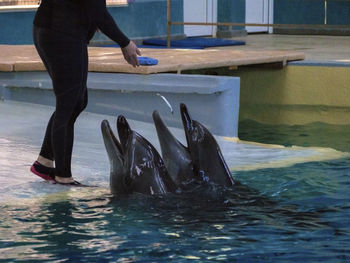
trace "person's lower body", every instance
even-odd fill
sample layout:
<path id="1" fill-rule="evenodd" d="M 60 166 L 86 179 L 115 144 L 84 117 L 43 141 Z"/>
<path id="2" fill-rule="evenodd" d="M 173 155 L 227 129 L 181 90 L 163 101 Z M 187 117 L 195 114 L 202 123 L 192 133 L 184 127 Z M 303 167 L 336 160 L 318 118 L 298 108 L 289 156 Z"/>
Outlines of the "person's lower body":
<path id="1" fill-rule="evenodd" d="M 35 47 L 45 66 L 52 80 L 54 92 L 56 99 L 56 108 L 49 121 L 47 126 L 45 135 L 39 156 L 36 162 L 32 166 L 31 171 L 46 180 L 51 178 L 58 182 L 73 182 L 71 170 L 71 164 L 74 136 L 74 125 L 77 118 L 81 112 L 85 109 L 88 99 L 86 81 L 87 83 L 88 61 L 87 44 L 82 40 L 76 39 L 70 36 L 44 28 L 34 27 L 33 35 Z M 43 178 L 42 174 L 46 174 L 50 176 Z M 55 167 L 53 171 L 53 163 L 55 163 Z"/>

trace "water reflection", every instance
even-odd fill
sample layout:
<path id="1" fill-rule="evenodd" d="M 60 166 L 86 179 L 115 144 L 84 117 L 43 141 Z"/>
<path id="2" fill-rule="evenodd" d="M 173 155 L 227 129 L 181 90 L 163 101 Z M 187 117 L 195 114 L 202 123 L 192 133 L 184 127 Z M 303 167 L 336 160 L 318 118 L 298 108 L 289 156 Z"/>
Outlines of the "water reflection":
<path id="1" fill-rule="evenodd" d="M 298 171 L 307 171 L 306 167 L 302 165 L 291 168 L 275 169 L 274 173 L 269 169 L 256 172 L 248 172 L 236 175 L 249 187 L 243 184 L 231 189 L 225 189 L 212 185 L 192 185 L 180 194 L 175 194 L 164 197 L 152 197 L 135 194 L 127 198 L 113 197 L 106 191 L 82 193 L 70 192 L 51 198 L 38 200 L 29 205 L 2 205 L 0 217 L 0 257 L 10 261 L 22 261 L 29 262 L 48 261 L 95 262 L 100 261 L 110 262 L 163 261 L 172 259 L 181 262 L 197 260 L 201 262 L 247 260 L 275 258 L 284 261 L 299 261 L 305 258 L 316 262 L 322 253 L 325 259 L 335 255 L 347 256 L 350 233 L 349 222 L 350 208 L 346 196 L 346 185 L 341 183 L 346 180 L 341 176 L 337 177 L 337 183 L 329 187 L 318 183 L 319 177 L 307 184 L 297 184 L 301 189 L 299 196 L 276 194 L 268 190 L 263 194 L 259 189 L 269 188 L 268 176 L 278 177 Z M 259 176 L 266 179 L 258 181 L 260 188 L 250 186 L 251 181 L 247 179 L 256 180 Z M 277 192 L 282 192 L 284 187 L 291 187 L 281 182 L 279 190 L 272 186 Z M 343 167 L 342 160 L 335 167 Z M 328 242 L 327 239 L 336 240 L 334 244 Z M 310 194 L 311 189 L 317 190 Z M 313 253 L 314 248 L 319 253 Z"/>

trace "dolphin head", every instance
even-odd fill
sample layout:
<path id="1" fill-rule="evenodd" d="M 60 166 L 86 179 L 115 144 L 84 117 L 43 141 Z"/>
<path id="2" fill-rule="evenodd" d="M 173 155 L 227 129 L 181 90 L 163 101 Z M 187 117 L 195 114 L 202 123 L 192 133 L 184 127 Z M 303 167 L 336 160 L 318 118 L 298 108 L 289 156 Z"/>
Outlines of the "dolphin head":
<path id="1" fill-rule="evenodd" d="M 197 121 L 193 120 L 190 115 L 185 104 L 180 104 L 180 110 L 185 133 L 189 152 L 193 163 L 194 174 L 201 178 L 202 180 L 216 183 L 225 186 L 232 186 L 234 182 L 232 175 L 224 159 L 220 149 L 214 137 L 207 128 Z"/>
<path id="2" fill-rule="evenodd" d="M 117 122 L 117 126 L 120 142 L 116 138 L 107 121 L 103 121 L 101 125 L 102 133 L 105 145 L 110 162 L 110 186 L 112 194 L 128 194 L 134 192 L 153 195 L 160 195 L 175 191 L 176 187 L 168 174 L 162 159 L 157 151 L 152 144 L 139 134 L 131 129 L 127 121 L 123 116 L 119 116 Z"/>
<path id="3" fill-rule="evenodd" d="M 107 153 L 110 163 L 110 186 L 112 194 L 127 194 L 131 192 L 129 185 L 129 180 L 128 180 L 126 168 L 124 164 L 124 153 L 121 145 L 115 136 L 107 120 L 103 120 L 101 124 L 101 129 L 104 142 Z M 125 129 L 125 135 L 127 132 Z"/>
<path id="4" fill-rule="evenodd" d="M 185 181 L 189 180 L 193 178 L 193 169 L 192 160 L 189 152 L 187 148 L 176 139 L 171 133 L 162 120 L 158 112 L 154 111 L 152 116 L 154 121 L 161 149 L 162 155 L 164 162 L 169 174 L 174 182 L 178 185 Z"/>

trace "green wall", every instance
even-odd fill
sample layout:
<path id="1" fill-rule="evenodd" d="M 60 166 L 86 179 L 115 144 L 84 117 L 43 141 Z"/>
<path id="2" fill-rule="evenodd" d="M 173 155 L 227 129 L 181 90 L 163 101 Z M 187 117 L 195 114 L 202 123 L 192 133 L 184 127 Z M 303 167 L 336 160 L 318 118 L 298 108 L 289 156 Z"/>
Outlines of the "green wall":
<path id="1" fill-rule="evenodd" d="M 274 23 L 281 24 L 322 24 L 324 21 L 324 0 L 279 0 L 274 2 Z"/>
<path id="2" fill-rule="evenodd" d="M 223 22 L 244 23 L 245 21 L 245 0 L 218 0 L 218 22 Z M 222 26 L 218 26 L 218 35 L 220 35 L 220 32 L 239 31 L 244 31 L 244 27 L 234 27 Z M 230 37 L 230 33 L 226 36 L 223 33 L 223 37 Z"/>
<path id="3" fill-rule="evenodd" d="M 327 0 L 327 10 L 325 13 L 325 0 L 279 0 L 274 2 L 274 23 L 279 24 L 324 24 L 326 15 L 328 25 L 350 25 L 350 1 L 346 0 Z M 274 32 L 281 33 L 292 33 L 325 34 L 350 35 L 350 29 L 321 29 L 317 28 L 309 29 L 304 28 L 296 29 L 289 29 L 285 28 L 281 29 L 276 28 Z"/>
<path id="4" fill-rule="evenodd" d="M 109 10 L 121 29 L 131 38 L 162 37 L 166 35 L 167 29 L 167 0 L 136 0 L 127 6 L 119 7 L 109 7 Z M 0 44 L 32 44 L 32 22 L 36 11 L 13 11 L 11 12 L 0 12 Z M 183 22 L 183 0 L 172 0 L 172 18 Z M 172 29 L 172 35 L 183 35 L 183 27 L 179 26 L 174 26 Z M 107 40 L 104 36 L 97 34 L 96 39 L 99 40 Z"/>
<path id="5" fill-rule="evenodd" d="M 336 25 L 350 25 L 350 2 L 348 1 L 328 1 L 327 18 L 329 24 Z"/>
<path id="6" fill-rule="evenodd" d="M 33 44 L 32 37 L 32 27 L 33 29 L 32 22 L 34 17 L 35 11 L 28 11 L 26 12 L 6 12 L 0 13 L 0 44 Z"/>
<path id="7" fill-rule="evenodd" d="M 162 36 L 166 36 L 167 32 L 167 0 L 137 0 L 133 3 L 129 3 L 128 7 L 117 7 L 109 8 L 110 12 L 116 20 L 118 24 L 129 37 L 134 38 L 157 37 Z M 172 20 L 179 21 L 183 21 L 183 0 L 172 0 Z M 184 31 L 182 26 L 172 26 L 172 34 L 182 35 Z"/>

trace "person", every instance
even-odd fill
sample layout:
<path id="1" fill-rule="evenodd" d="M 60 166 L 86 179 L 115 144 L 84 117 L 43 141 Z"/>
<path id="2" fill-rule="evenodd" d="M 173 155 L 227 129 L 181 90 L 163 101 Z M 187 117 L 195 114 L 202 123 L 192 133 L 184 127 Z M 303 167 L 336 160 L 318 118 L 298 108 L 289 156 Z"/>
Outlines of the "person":
<path id="1" fill-rule="evenodd" d="M 33 20 L 33 38 L 35 47 L 47 70 L 52 81 L 56 102 L 56 108 L 48 123 L 39 156 L 29 170 L 35 174 L 46 180 L 56 183 L 71 185 L 82 185 L 73 179 L 71 171 L 71 163 L 74 135 L 74 124 L 80 113 L 86 108 L 88 101 L 87 83 L 88 65 L 88 55 L 87 46 L 97 29 L 101 31 L 112 40 L 119 44 L 126 61 L 134 67 L 139 66 L 137 55 L 142 55 L 137 47 L 119 28 L 108 11 L 106 5 L 106 0 L 42 0 Z"/>

